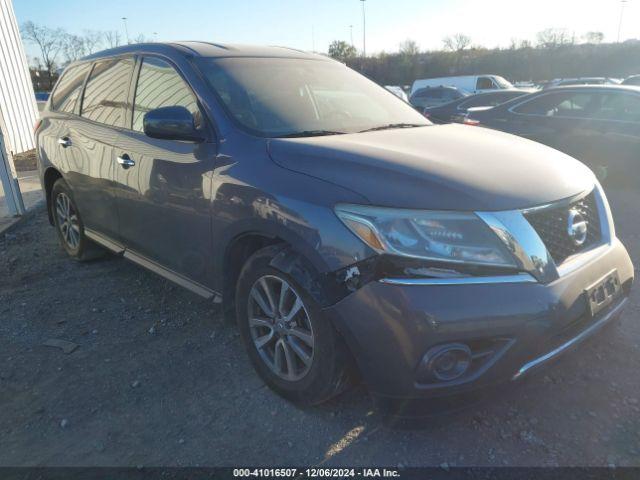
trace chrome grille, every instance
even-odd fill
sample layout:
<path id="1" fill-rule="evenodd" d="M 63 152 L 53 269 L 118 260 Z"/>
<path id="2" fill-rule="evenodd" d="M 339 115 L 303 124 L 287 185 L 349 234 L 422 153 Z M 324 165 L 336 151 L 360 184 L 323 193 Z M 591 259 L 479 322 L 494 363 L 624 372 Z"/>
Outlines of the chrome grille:
<path id="1" fill-rule="evenodd" d="M 547 208 L 525 212 L 524 216 L 536 231 L 546 246 L 556 265 L 563 263 L 568 257 L 581 252 L 599 243 L 602 237 L 600 220 L 594 191 L 577 201 L 559 206 L 551 206 Z M 587 238 L 582 245 L 576 247 L 568 233 L 569 210 L 576 208 L 588 222 Z"/>

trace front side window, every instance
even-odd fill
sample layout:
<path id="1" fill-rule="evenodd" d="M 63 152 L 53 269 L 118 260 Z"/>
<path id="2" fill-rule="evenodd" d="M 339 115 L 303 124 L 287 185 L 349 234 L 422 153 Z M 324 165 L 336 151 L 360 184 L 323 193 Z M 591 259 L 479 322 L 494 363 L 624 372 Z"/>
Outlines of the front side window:
<path id="1" fill-rule="evenodd" d="M 479 77 L 477 81 L 477 84 L 476 89 L 479 90 L 484 90 L 496 88 L 491 78 L 485 77 Z"/>
<path id="2" fill-rule="evenodd" d="M 351 133 L 392 124 L 431 125 L 428 121 L 410 106 L 381 87 L 338 62 L 309 59 L 269 58 L 202 58 L 195 62 L 209 85 L 215 92 L 230 116 L 244 128 L 257 135 L 266 137 L 295 135 L 304 136 L 307 131 L 317 135 L 323 132 L 342 133 Z"/>
<path id="3" fill-rule="evenodd" d="M 135 96 L 133 115 L 133 129 L 142 132 L 144 115 L 153 109 L 170 106 L 183 106 L 194 115 L 194 121 L 198 124 L 200 120 L 200 116 L 195 96 L 176 70 L 168 63 L 163 60 L 152 57 L 148 57 L 143 60 L 138 79 Z"/>
<path id="4" fill-rule="evenodd" d="M 85 79 L 90 67 L 89 63 L 71 67 L 65 72 L 52 95 L 52 110 L 70 113 L 74 113 L 77 100 L 78 99 Z"/>
<path id="5" fill-rule="evenodd" d="M 84 92 L 81 116 L 107 125 L 120 127 L 124 126 L 127 104 L 127 98 L 131 76 L 133 69 L 133 58 L 122 58 L 96 62 L 92 70 Z"/>

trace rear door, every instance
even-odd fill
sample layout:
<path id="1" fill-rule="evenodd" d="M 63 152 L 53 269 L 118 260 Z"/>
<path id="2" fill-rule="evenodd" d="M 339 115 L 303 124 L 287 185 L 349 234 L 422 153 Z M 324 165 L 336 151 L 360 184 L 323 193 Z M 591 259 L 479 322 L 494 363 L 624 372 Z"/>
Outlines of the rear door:
<path id="1" fill-rule="evenodd" d="M 114 146 L 118 145 L 127 113 L 127 98 L 134 62 L 132 56 L 95 61 L 86 83 L 80 107 L 80 116 L 68 122 L 69 126 L 67 135 L 72 146 L 66 149 L 72 153 L 67 158 L 69 165 L 68 179 L 74 192 L 74 196 L 89 235 L 96 234 L 115 240 L 118 235 L 118 218 L 114 194 L 114 169 L 115 165 Z"/>
<path id="2" fill-rule="evenodd" d="M 139 59 L 133 99 L 132 118 L 125 138 L 116 149 L 115 155 L 135 165 L 129 166 L 118 164 L 116 168 L 117 200 L 120 219 L 120 236 L 127 249 L 126 256 L 180 282 L 180 276 L 202 285 L 207 285 L 211 258 L 212 231 L 210 209 L 211 181 L 216 152 L 215 142 L 198 143 L 150 138 L 143 133 L 143 118 L 146 113 L 156 108 L 170 106 L 184 106 L 193 114 L 195 121 L 204 131 L 208 130 L 194 93 L 173 65 L 167 60 L 152 55 Z"/>
<path id="3" fill-rule="evenodd" d="M 83 86 L 88 73 L 91 67 L 91 63 L 86 63 L 69 67 L 64 73 L 57 84 L 52 96 L 48 111 L 43 116 L 41 126 L 38 131 L 38 145 L 41 155 L 62 172 L 69 183 L 74 174 L 74 169 L 81 157 L 79 148 L 73 143 L 79 139 L 72 137 L 71 130 L 76 123 Z M 74 190 L 75 185 L 70 184 L 70 188 Z"/>

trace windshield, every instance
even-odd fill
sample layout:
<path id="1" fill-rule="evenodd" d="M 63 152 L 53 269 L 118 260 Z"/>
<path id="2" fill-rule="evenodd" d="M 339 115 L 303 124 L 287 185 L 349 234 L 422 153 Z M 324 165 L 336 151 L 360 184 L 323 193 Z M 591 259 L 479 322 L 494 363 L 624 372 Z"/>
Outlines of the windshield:
<path id="1" fill-rule="evenodd" d="M 388 91 L 343 65 L 332 61 L 274 58 L 228 58 L 222 59 L 205 58 L 197 60 L 197 65 L 208 83 L 220 99 L 230 116 L 251 133 L 266 137 L 291 136 L 305 136 L 359 132 L 372 129 L 430 125 L 428 121 L 411 107 Z"/>
<path id="2" fill-rule="evenodd" d="M 502 88 L 505 89 L 510 89 L 515 87 L 508 81 L 502 77 L 500 76 L 493 76 L 494 81 Z"/>

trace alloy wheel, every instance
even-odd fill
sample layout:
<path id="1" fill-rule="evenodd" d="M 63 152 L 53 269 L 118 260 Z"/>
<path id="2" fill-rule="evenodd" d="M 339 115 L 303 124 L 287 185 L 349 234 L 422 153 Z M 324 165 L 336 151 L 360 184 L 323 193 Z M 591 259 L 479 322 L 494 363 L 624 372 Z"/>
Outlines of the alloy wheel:
<path id="1" fill-rule="evenodd" d="M 275 375 L 287 381 L 296 381 L 302 379 L 310 370 L 313 360 L 315 341 L 310 319 L 302 299 L 287 281 L 274 275 L 265 275 L 258 279 L 251 288 L 248 301 L 249 328 L 254 345 L 263 361 Z"/>
<path id="2" fill-rule="evenodd" d="M 59 193 L 56 198 L 56 214 L 58 222 L 58 227 L 67 246 L 73 250 L 77 249 L 80 243 L 80 229 L 78 216 L 69 197 L 64 193 Z"/>

